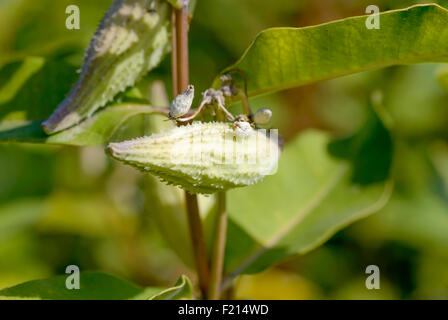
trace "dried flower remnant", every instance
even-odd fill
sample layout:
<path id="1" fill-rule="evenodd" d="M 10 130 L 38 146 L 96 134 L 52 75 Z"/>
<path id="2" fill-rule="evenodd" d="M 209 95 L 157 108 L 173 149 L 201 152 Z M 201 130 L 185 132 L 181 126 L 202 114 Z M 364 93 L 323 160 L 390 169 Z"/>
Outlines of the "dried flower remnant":
<path id="1" fill-rule="evenodd" d="M 169 33 L 170 29 L 170 6 L 165 0 L 154 0 L 150 3 L 146 0 L 116 0 L 112 5 L 101 22 L 86 53 L 79 80 L 71 91 L 53 114 L 42 125 L 45 132 L 51 134 L 68 128 L 88 117 L 99 108 L 104 106 L 118 94 L 134 84 L 139 79 L 149 71 L 158 65 L 164 56 L 170 49 Z"/>
<path id="2" fill-rule="evenodd" d="M 275 173 L 280 152 L 276 139 L 267 136 L 265 130 L 257 130 L 250 128 L 250 134 L 240 134 L 232 123 L 212 122 L 208 123 L 196 122 L 189 125 L 178 127 L 147 137 L 116 143 L 110 143 L 107 149 L 111 156 L 118 160 L 129 164 L 143 171 L 152 173 L 170 184 L 179 186 L 192 193 L 201 193 L 208 194 L 233 188 L 251 185 L 260 181 L 267 175 Z"/>

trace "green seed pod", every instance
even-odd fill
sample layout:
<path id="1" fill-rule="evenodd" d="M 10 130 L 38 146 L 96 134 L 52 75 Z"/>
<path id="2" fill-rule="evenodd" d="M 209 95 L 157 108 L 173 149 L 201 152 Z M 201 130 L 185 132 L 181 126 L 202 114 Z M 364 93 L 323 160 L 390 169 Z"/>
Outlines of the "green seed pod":
<path id="1" fill-rule="evenodd" d="M 208 194 L 233 188 L 246 186 L 254 184 L 262 180 L 264 176 L 275 173 L 280 152 L 276 134 L 267 135 L 265 130 L 252 130 L 251 134 L 241 134 L 232 123 L 206 123 L 196 122 L 192 124 L 175 128 L 150 136 L 117 143 L 110 143 L 107 149 L 110 155 L 118 160 L 129 164 L 143 171 L 152 173 L 168 183 L 182 187 L 192 193 L 203 193 Z"/>
<path id="2" fill-rule="evenodd" d="M 116 0 L 112 5 L 101 22 L 86 53 L 79 80 L 51 117 L 42 124 L 44 131 L 50 134 L 69 128 L 89 116 L 114 98 L 118 93 L 135 84 L 137 80 L 159 64 L 163 57 L 170 49 L 169 33 L 170 29 L 170 6 L 165 0 L 154 0 L 154 10 L 150 10 L 151 4 L 146 0 Z"/>
<path id="3" fill-rule="evenodd" d="M 265 125 L 269 123 L 272 117 L 272 112 L 270 109 L 266 108 L 262 108 L 257 111 L 256 112 L 253 117 L 255 124 L 260 125 Z"/>

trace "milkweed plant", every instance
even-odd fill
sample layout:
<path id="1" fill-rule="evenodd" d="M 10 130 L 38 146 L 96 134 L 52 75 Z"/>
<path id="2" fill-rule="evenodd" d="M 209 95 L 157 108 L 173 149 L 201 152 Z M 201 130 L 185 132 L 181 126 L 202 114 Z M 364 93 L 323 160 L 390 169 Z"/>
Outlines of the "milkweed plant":
<path id="1" fill-rule="evenodd" d="M 181 0 L 115 0 L 100 23 L 88 47 L 76 82 L 50 116 L 23 135 L 20 126 L 9 130 L 6 140 L 73 145 L 87 145 L 85 138 L 99 133 L 107 155 L 146 174 L 153 175 L 170 187 L 183 189 L 193 260 L 191 267 L 197 274 L 193 282 L 183 275 L 174 287 L 155 293 L 134 295 L 144 299 L 189 298 L 220 299 L 240 274 L 258 272 L 288 257 L 307 252 L 321 244 L 339 229 L 380 209 L 386 204 L 393 190 L 391 175 L 392 148 L 378 154 L 374 147 L 377 140 L 391 148 L 392 142 L 389 123 L 381 112 L 381 99 L 368 99 L 371 107 L 370 125 L 348 138 L 333 137 L 322 131 L 308 131 L 285 143 L 280 135 L 282 128 L 273 128 L 270 121 L 277 116 L 270 105 L 254 111 L 250 103 L 253 97 L 359 72 L 400 64 L 443 60 L 448 53 L 448 11 L 437 5 L 419 5 L 404 9 L 349 18 L 306 28 L 274 28 L 261 31 L 238 61 L 221 72 L 204 92 L 197 92 L 189 79 L 188 48 L 189 25 L 194 16 L 195 1 Z M 120 103 L 117 98 L 137 85 L 170 54 L 171 68 L 172 102 L 164 107 L 155 107 L 150 104 Z M 116 127 L 132 114 L 163 115 L 164 128 L 149 135 L 111 142 L 108 130 L 98 131 L 97 125 Z M 212 237 L 206 237 L 204 219 L 199 210 L 198 197 L 204 195 L 214 201 L 213 212 Z M 383 164 L 379 172 L 366 172 L 363 167 L 369 159 Z M 24 296 L 14 287 L 0 291 L 0 296 Z M 397 43 L 393 38 L 401 36 L 396 30 L 406 30 L 406 37 L 413 41 Z M 343 39 L 354 34 L 360 39 L 355 45 L 346 45 Z M 107 120 L 106 112 L 115 112 L 116 118 Z M 228 229 L 229 214 L 233 227 Z M 408 22 L 415 25 L 406 29 Z"/>

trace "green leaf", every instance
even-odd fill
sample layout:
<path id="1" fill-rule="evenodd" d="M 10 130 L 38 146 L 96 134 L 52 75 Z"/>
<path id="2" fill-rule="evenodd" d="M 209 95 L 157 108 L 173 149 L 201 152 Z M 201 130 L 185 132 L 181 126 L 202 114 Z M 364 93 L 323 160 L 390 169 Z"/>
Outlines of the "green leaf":
<path id="1" fill-rule="evenodd" d="M 321 244 L 341 228 L 382 208 L 387 201 L 392 189 L 392 183 L 388 182 L 377 183 L 366 186 L 352 185 L 351 180 L 352 172 L 351 167 L 347 162 L 330 157 L 327 151 L 329 138 L 326 134 L 316 131 L 306 131 L 286 147 L 280 159 L 278 172 L 274 176 L 269 176 L 261 183 L 251 187 L 229 192 L 228 208 L 230 219 L 226 252 L 226 269 L 230 274 L 228 279 L 241 273 L 252 273 L 257 272 L 289 256 L 306 253 Z"/>
<path id="2" fill-rule="evenodd" d="M 148 13 L 147 1 L 115 1 L 101 21 L 98 28 L 86 53 L 79 79 L 65 98 L 54 112 L 43 124 L 44 131 L 52 134 L 69 128 L 92 115 L 95 111 L 109 103 L 121 92 L 132 86 L 145 75 L 157 66 L 171 49 L 170 36 L 170 6 L 165 2 L 154 0 L 157 10 Z M 140 14 L 121 14 L 123 9 L 129 8 L 132 4 L 132 13 L 137 9 Z M 131 20 L 127 15 L 132 16 Z"/>
<path id="3" fill-rule="evenodd" d="M 190 299 L 193 294 L 192 285 L 190 281 L 186 276 L 182 275 L 180 279 L 177 282 L 174 287 L 166 289 L 162 291 L 151 296 L 148 300 L 171 300 Z"/>
<path id="4" fill-rule="evenodd" d="M 96 145 L 106 144 L 111 137 L 120 138 L 113 135 L 122 124 L 132 117 L 137 115 L 154 113 L 155 109 L 147 105 L 131 104 L 122 104 L 108 107 L 96 113 L 90 118 L 76 126 L 50 136 L 46 135 L 41 128 L 41 121 L 5 121 L 0 123 L 0 141 L 41 143 L 71 145 L 79 146 Z"/>
<path id="5" fill-rule="evenodd" d="M 187 277 L 182 276 L 173 288 L 166 289 L 160 288 L 142 288 L 132 283 L 120 278 L 107 274 L 99 272 L 84 272 L 80 274 L 80 289 L 69 290 L 66 286 L 66 280 L 69 275 L 55 277 L 42 280 L 35 280 L 23 283 L 13 287 L 4 289 L 0 291 L 0 299 L 18 299 L 22 300 L 26 299 L 45 300 L 120 300 L 135 299 L 140 300 L 145 299 L 172 300 L 192 297 L 192 289 L 191 284 Z"/>
<path id="6" fill-rule="evenodd" d="M 448 58 L 448 10 L 434 4 L 418 5 L 405 9 L 384 12 L 380 14 L 381 29 L 366 29 L 366 16 L 349 18 L 320 25 L 302 28 L 278 28 L 268 29 L 260 33 L 241 58 L 235 64 L 224 70 L 224 72 L 237 69 L 245 73 L 248 80 L 248 94 L 253 96 L 313 83 L 350 74 L 394 65 L 427 62 L 446 62 Z"/>

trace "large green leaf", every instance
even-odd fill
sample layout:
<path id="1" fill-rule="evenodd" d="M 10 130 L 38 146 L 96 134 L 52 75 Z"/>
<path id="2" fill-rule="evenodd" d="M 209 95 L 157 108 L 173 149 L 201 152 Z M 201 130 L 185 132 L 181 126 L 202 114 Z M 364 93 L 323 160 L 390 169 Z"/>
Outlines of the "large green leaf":
<path id="1" fill-rule="evenodd" d="M 114 276 L 98 272 L 84 272 L 80 274 L 80 289 L 69 290 L 66 286 L 66 280 L 69 275 L 63 276 L 59 276 L 42 280 L 34 280 L 9 288 L 4 289 L 0 291 L 0 299 L 25 299 L 48 300 L 126 300 L 131 299 L 144 300 L 148 299 L 155 300 L 166 300 L 187 299 L 192 297 L 192 289 L 191 284 L 187 277 L 182 276 L 173 288 L 142 288 L 132 283 Z"/>
<path id="2" fill-rule="evenodd" d="M 369 30 L 366 26 L 366 16 L 349 18 L 316 26 L 301 28 L 278 28 L 268 29 L 260 33 L 238 62 L 228 68 L 224 72 L 237 69 L 245 73 L 248 80 L 248 94 L 252 96 L 290 88 L 363 71 L 401 64 L 429 62 L 446 62 L 448 58 L 448 10 L 434 4 L 413 6 L 407 9 L 384 12 L 380 15 L 381 28 Z"/>
<path id="3" fill-rule="evenodd" d="M 274 176 L 268 176 L 261 184 L 235 191 L 230 191 L 228 209 L 230 217 L 226 255 L 226 269 L 230 274 L 229 278 L 243 272 L 248 273 L 257 272 L 289 256 L 305 253 L 321 244 L 339 229 L 380 209 L 387 201 L 392 189 L 392 182 L 380 182 L 366 186 L 356 185 L 351 182 L 352 170 L 348 162 L 332 158 L 327 151 L 329 139 L 326 134 L 316 131 L 309 131 L 302 134 L 287 146 L 280 159 L 279 170 Z"/>

